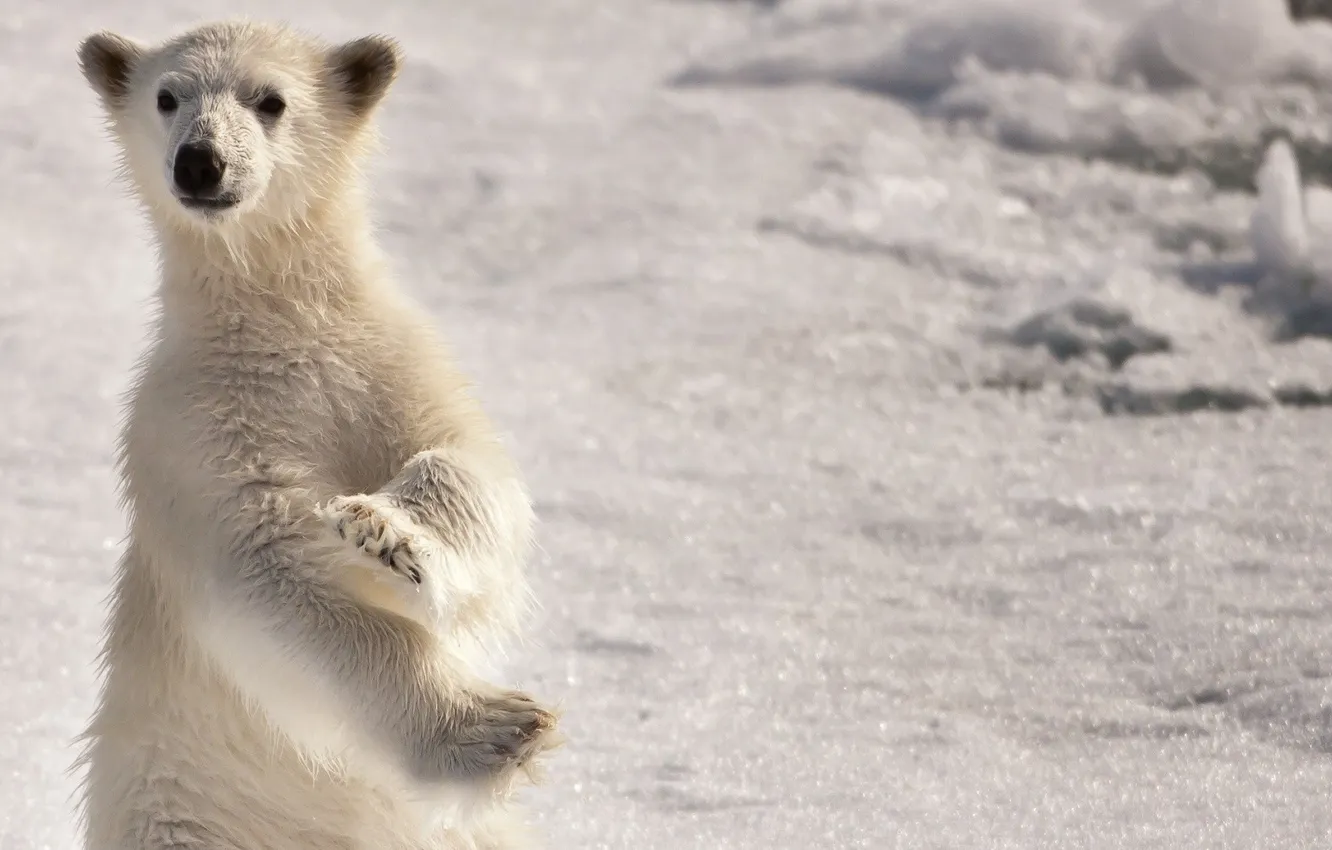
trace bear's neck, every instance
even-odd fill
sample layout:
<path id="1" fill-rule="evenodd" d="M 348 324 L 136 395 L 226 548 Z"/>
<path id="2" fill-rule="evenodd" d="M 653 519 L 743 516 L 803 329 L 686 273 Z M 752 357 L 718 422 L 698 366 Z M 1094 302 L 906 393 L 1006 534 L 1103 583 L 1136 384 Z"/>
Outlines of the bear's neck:
<path id="1" fill-rule="evenodd" d="M 364 293 L 365 288 L 383 277 L 377 270 L 383 261 L 363 216 L 344 212 L 336 216 L 313 213 L 305 220 L 255 231 L 237 232 L 159 227 L 162 272 L 161 302 L 164 319 L 193 324 L 227 322 L 238 316 L 260 321 L 265 317 L 287 321 L 312 322 L 354 306 Z"/>

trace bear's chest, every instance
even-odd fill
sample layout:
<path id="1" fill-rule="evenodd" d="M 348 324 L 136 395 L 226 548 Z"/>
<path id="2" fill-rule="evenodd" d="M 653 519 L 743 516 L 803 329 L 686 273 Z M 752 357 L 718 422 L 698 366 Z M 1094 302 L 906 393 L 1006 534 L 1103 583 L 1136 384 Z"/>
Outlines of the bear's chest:
<path id="1" fill-rule="evenodd" d="M 259 333 L 233 334 L 208 346 L 198 346 L 185 358 L 174 358 L 173 378 L 166 382 L 185 392 L 182 425 L 243 436 L 243 441 L 264 454 L 296 458 L 350 489 L 383 483 L 393 476 L 401 464 L 406 423 L 402 419 L 393 384 L 398 377 L 385 347 L 359 340 L 325 339 L 311 333 L 301 340 L 275 339 Z"/>

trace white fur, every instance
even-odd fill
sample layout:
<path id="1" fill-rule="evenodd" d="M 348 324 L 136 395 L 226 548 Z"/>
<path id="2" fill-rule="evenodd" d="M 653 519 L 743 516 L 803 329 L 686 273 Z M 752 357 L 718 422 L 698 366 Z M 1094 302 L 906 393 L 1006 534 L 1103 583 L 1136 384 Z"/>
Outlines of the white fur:
<path id="1" fill-rule="evenodd" d="M 398 70 L 396 48 L 380 39 L 333 47 L 283 28 L 230 22 L 201 28 L 151 49 L 106 33 L 92 37 L 79 49 L 85 75 L 103 100 L 127 175 L 156 230 L 161 256 L 160 315 L 131 393 L 120 458 L 131 539 L 117 575 L 103 656 L 104 692 L 86 736 L 85 820 L 87 850 L 430 850 L 528 847 L 530 840 L 508 798 L 541 753 L 560 743 L 552 715 L 525 695 L 488 684 L 481 675 L 500 639 L 513 632 L 530 598 L 521 572 L 533 525 L 529 500 L 518 472 L 419 310 L 396 289 L 369 235 L 356 166 L 372 144 L 371 112 Z M 222 190 L 238 202 L 227 210 L 186 209 L 172 180 L 172 159 L 183 141 L 202 138 L 215 146 L 226 164 Z M 255 98 L 278 90 L 287 108 L 277 121 L 256 113 Z M 177 101 L 168 115 L 156 103 L 166 87 Z"/>

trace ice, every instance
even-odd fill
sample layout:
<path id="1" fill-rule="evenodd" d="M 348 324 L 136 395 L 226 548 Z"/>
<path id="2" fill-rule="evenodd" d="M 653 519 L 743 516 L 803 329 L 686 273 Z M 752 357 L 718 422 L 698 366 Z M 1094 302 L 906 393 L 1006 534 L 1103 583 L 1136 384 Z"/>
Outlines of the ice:
<path id="1" fill-rule="evenodd" d="M 1327 447 L 1332 428 L 1332 254 L 1332 24 L 1288 19 L 1284 0 L 1084 0 L 689 2 L 462 0 L 450 3 L 240 0 L 224 12 L 286 19 L 336 38 L 383 30 L 401 38 L 410 61 L 383 113 L 386 148 L 374 170 L 377 220 L 394 265 L 447 332 L 527 469 L 542 521 L 534 578 L 543 609 L 508 673 L 512 681 L 562 703 L 571 741 L 529 799 L 552 848 L 1045 848 L 1320 847 L 1331 832 L 1327 654 L 1332 635 Z M 110 464 L 125 378 L 142 341 L 155 266 L 145 227 L 113 178 L 116 158 L 72 55 L 79 38 L 102 27 L 153 39 L 219 13 L 205 3 L 0 4 L 0 168 L 0 391 L 0 473 L 6 589 L 0 593 L 0 849 L 74 847 L 72 743 L 91 709 L 102 604 L 123 532 Z"/>
<path id="2" fill-rule="evenodd" d="M 813 16 L 801 26 L 759 28 L 741 43 L 700 56 L 673 80 L 679 86 L 831 83 L 915 103 L 921 113 L 953 125 L 961 124 L 1014 149 L 1102 158 L 1153 171 L 1202 170 L 1222 185 L 1249 188 L 1263 151 L 1275 131 L 1290 136 L 1305 158 L 1316 162 L 1318 180 L 1327 178 L 1330 105 L 1326 92 L 1332 72 L 1332 26 L 1322 21 L 1291 22 L 1284 5 L 1274 0 L 1237 0 L 1219 5 L 1208 0 L 1161 0 L 1154 4 L 1080 0 L 957 0 L 892 14 Z"/>
<path id="3" fill-rule="evenodd" d="M 1151 9 L 1130 26 L 1117 47 L 1109 75 L 1122 81 L 1136 77 L 1152 88 L 1162 89 L 1191 84 L 1216 87 L 1268 80 L 1288 72 L 1298 48 L 1296 30 L 1284 5 L 1266 0 L 1235 0 L 1220 4 L 1205 0 L 1168 0 Z"/>

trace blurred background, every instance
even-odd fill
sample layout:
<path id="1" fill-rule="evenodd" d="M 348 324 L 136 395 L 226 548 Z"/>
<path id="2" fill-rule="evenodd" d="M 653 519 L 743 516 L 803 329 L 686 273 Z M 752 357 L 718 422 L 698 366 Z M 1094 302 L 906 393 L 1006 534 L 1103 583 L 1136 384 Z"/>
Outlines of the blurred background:
<path id="1" fill-rule="evenodd" d="M 402 40 L 409 62 L 381 114 L 386 146 L 374 169 L 376 217 L 400 278 L 434 313 L 525 466 L 543 524 L 532 576 L 543 608 L 508 671 L 514 682 L 563 705 L 571 744 L 552 762 L 548 784 L 527 794 L 552 848 L 1319 848 L 1332 831 L 1332 619 L 1326 462 L 1332 420 L 1332 27 L 1319 0 L 768 0 L 415 0 L 0 3 L 0 577 L 0 849 L 53 850 L 74 846 L 72 744 L 92 706 L 102 606 L 123 533 L 111 460 L 127 373 L 143 342 L 156 268 L 148 233 L 113 176 L 116 156 L 73 56 L 79 39 L 98 28 L 156 41 L 200 21 L 238 15 L 284 20 L 336 40 L 382 31 Z"/>

